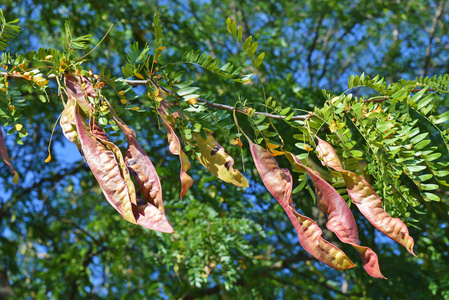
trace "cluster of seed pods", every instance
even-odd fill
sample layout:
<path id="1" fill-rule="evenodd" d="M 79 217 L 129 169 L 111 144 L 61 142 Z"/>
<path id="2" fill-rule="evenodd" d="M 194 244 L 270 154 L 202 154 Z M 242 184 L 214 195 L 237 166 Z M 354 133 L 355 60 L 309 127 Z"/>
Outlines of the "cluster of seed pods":
<path id="1" fill-rule="evenodd" d="M 166 217 L 163 204 L 161 184 L 153 164 L 139 144 L 136 139 L 135 132 L 120 120 L 109 105 L 110 112 L 119 126 L 124 132 L 127 137 L 128 144 L 125 158 L 118 147 L 110 141 L 106 134 L 94 119 L 93 109 L 87 97 L 97 97 L 91 83 L 85 78 L 66 75 L 65 83 L 68 100 L 61 117 L 60 124 L 67 139 L 75 144 L 92 171 L 109 203 L 128 221 L 153 230 L 170 233 L 175 232 Z M 141 197 L 137 194 L 131 175 L 135 178 Z"/>
<path id="2" fill-rule="evenodd" d="M 94 110 L 87 97 L 97 97 L 93 86 L 86 78 L 65 75 L 65 83 L 68 99 L 60 121 L 65 137 L 76 145 L 91 169 L 109 203 L 128 221 L 150 229 L 169 233 L 174 232 L 166 217 L 162 197 L 162 186 L 153 164 L 136 139 L 136 133 L 117 116 L 108 101 L 104 97 L 112 117 L 127 137 L 128 146 L 124 157 L 116 145 L 112 143 L 94 118 Z M 267 189 L 282 206 L 297 232 L 299 240 L 304 249 L 318 260 L 335 269 L 344 270 L 356 266 L 342 250 L 322 238 L 322 231 L 315 221 L 299 213 L 295 208 L 291 197 L 293 184 L 292 177 L 288 169 L 281 169 L 272 154 L 260 145 L 255 144 L 248 138 L 251 153 L 256 167 Z M 320 210 L 329 216 L 326 227 L 335 234 L 342 242 L 350 245 L 358 251 L 365 270 L 372 277 L 386 279 L 381 273 L 377 255 L 373 250 L 360 244 L 356 222 L 347 204 L 337 191 L 314 170 L 306 166 L 292 153 L 283 152 L 295 170 L 307 173 L 315 187 Z M 392 218 L 382 207 L 380 198 L 364 179 L 352 172 L 344 170 L 335 151 L 330 144 L 318 138 L 317 153 L 323 164 L 343 174 L 349 196 L 364 216 L 379 230 L 403 246 L 413 255 L 413 240 L 403 222 L 396 218 Z M 247 187 L 248 183 L 241 173 L 233 167 L 234 161 L 209 132 L 193 133 L 186 143 L 194 143 L 201 154 L 196 159 L 213 174 L 222 180 L 240 187 Z M 181 142 L 175 132 L 176 119 L 185 117 L 176 112 L 172 114 L 167 113 L 170 103 L 162 99 L 157 111 L 166 127 L 170 153 L 179 156 L 181 164 L 180 177 L 182 198 L 193 184 L 193 180 L 187 173 L 191 166 L 189 159 L 183 151 Z M 0 148 L 2 157 L 14 172 L 9 160 L 0 130 Z M 131 177 L 135 179 L 138 187 L 137 192 Z"/>

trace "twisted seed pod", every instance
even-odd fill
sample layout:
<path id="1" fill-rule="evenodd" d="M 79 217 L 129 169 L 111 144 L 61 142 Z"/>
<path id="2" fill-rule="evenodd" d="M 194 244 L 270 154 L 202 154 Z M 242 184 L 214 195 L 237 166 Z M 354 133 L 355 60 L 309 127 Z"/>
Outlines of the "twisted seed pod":
<path id="1" fill-rule="evenodd" d="M 132 205 L 127 184 L 126 183 L 121 174 L 120 168 L 113 151 L 110 150 L 94 136 L 93 136 L 87 123 L 78 111 L 78 107 L 76 107 L 75 115 L 75 121 L 80 141 L 82 151 L 87 162 L 95 177 L 99 183 L 104 195 L 110 204 L 122 215 L 124 219 L 132 223 L 136 223 L 136 221 L 132 209 Z"/>
<path id="2" fill-rule="evenodd" d="M 348 258 L 344 252 L 332 244 L 322 238 L 322 232 L 318 225 L 313 220 L 298 213 L 294 207 L 291 198 L 293 180 L 290 173 L 287 169 L 280 169 L 278 164 L 274 157 L 264 148 L 253 143 L 248 139 L 250 145 L 250 149 L 257 169 L 264 183 L 268 190 L 281 205 L 283 207 L 297 231 L 299 240 L 303 248 L 310 254 L 320 261 L 333 268 L 341 270 L 352 268 L 356 265 Z"/>
<path id="3" fill-rule="evenodd" d="M 167 129 L 167 139 L 169 143 L 169 148 L 170 152 L 174 155 L 178 155 L 180 158 L 181 167 L 180 172 L 181 190 L 180 197 L 182 198 L 193 184 L 193 180 L 187 173 L 191 166 L 190 162 L 186 154 L 182 150 L 181 143 L 174 130 L 174 122 L 173 117 L 168 116 L 162 108 L 158 108 L 158 112 L 165 125 Z"/>
<path id="4" fill-rule="evenodd" d="M 398 218 L 393 218 L 383 209 L 381 200 L 378 194 L 374 191 L 366 180 L 352 172 L 343 169 L 340 161 L 333 147 L 328 143 L 317 137 L 318 141 L 317 151 L 323 165 L 326 165 L 341 173 L 344 178 L 349 196 L 360 211 L 368 220 L 376 228 L 390 238 L 405 247 L 410 254 L 415 255 L 413 252 L 414 240 L 409 234 L 408 227 Z"/>

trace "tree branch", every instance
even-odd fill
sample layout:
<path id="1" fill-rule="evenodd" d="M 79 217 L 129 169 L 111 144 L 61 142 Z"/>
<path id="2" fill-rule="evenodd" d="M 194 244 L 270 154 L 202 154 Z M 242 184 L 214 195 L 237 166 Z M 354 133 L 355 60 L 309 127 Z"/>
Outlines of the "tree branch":
<path id="1" fill-rule="evenodd" d="M 174 93 L 166 88 L 151 80 L 152 79 L 144 80 L 129 80 L 123 79 L 122 81 L 133 87 L 144 85 L 152 84 L 166 93 L 174 96 Z M 204 103 L 207 106 L 223 110 L 234 111 L 234 107 L 232 106 L 211 102 L 203 99 L 198 99 L 198 102 Z M 284 116 L 262 112 L 257 112 L 257 111 L 253 114 L 258 115 L 265 115 L 266 118 L 281 120 L 285 119 L 287 117 Z M 23 79 L 22 75 L 15 75 L 9 74 L 5 72 L 0 72 L 0 76 L 6 76 L 11 79 Z M 299 115 L 293 116 L 288 120 L 305 120 L 312 115 L 306 114 L 304 115 Z M 56 75 L 52 74 L 45 76 L 41 76 L 48 80 L 52 80 L 56 79 Z M 244 114 L 248 114 L 244 110 L 236 109 L 236 112 Z"/>
<path id="2" fill-rule="evenodd" d="M 433 19 L 432 26 L 429 33 L 429 40 L 428 44 L 426 48 L 426 54 L 424 68 L 423 76 L 426 77 L 428 73 L 430 67 L 431 53 L 431 49 L 436 30 L 437 24 L 441 16 L 444 9 L 445 3 L 445 1 L 441 1 L 439 4 L 437 11 L 436 11 Z"/>
<path id="3" fill-rule="evenodd" d="M 310 88 L 312 85 L 313 80 L 312 61 L 312 55 L 316 47 L 317 42 L 319 37 L 319 32 L 321 28 L 324 17 L 326 13 L 327 12 L 323 11 L 320 16 L 317 26 L 315 29 L 315 35 L 307 57 L 308 67 L 309 78 L 308 87 Z"/>

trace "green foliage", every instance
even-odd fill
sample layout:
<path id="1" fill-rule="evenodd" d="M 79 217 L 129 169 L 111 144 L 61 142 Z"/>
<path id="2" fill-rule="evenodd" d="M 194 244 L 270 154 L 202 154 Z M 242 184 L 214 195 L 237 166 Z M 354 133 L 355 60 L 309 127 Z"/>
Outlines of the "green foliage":
<path id="1" fill-rule="evenodd" d="M 348 82 L 348 90 L 358 87 L 366 87 L 371 89 L 379 95 L 372 95 L 367 99 L 343 94 L 338 97 L 333 97 L 327 93 L 328 103 L 321 109 L 314 112 L 326 122 L 331 132 L 327 139 L 339 148 L 345 167 L 349 170 L 358 171 L 358 161 L 362 159 L 368 162 L 364 170 L 372 177 L 378 192 L 382 197 L 384 204 L 393 215 L 400 216 L 408 216 L 407 207 L 417 207 L 420 203 L 416 197 L 420 197 L 426 201 L 439 201 L 440 197 L 433 193 L 447 182 L 443 178 L 449 174 L 441 170 L 447 167 L 448 163 L 437 160 L 443 155 L 428 137 L 431 132 L 428 128 L 434 126 L 440 132 L 445 144 L 444 133 L 437 125 L 444 122 L 446 115 L 432 116 L 434 105 L 432 101 L 439 92 L 443 92 L 443 89 L 437 89 L 436 85 L 447 85 L 443 76 L 439 79 L 421 78 L 415 81 L 402 81 L 388 85 L 378 76 L 371 79 L 363 74 L 359 76 L 351 76 Z M 364 151 L 352 150 L 356 143 L 351 133 L 352 128 L 356 128 L 356 134 L 362 138 Z M 414 184 L 411 188 L 402 183 L 408 180 Z M 418 122 L 419 118 L 413 111 L 417 112 L 423 118 L 424 122 Z M 407 222 L 416 222 L 418 220 L 406 217 Z M 437 124 L 435 120 L 442 120 Z"/>
<path id="2" fill-rule="evenodd" d="M 72 36 L 72 31 L 69 23 L 65 23 L 65 34 L 66 36 L 65 41 L 65 45 L 64 45 L 69 57 L 72 54 L 73 50 L 78 50 L 87 48 L 91 41 L 91 34 L 75 37 Z"/>
<path id="3" fill-rule="evenodd" d="M 234 21 L 229 17 L 226 22 L 228 31 L 237 41 L 242 47 L 244 51 L 253 63 L 254 67 L 258 68 L 262 63 L 266 54 L 263 51 L 254 61 L 253 58 L 258 46 L 258 42 L 253 40 L 252 36 L 247 37 L 243 43 L 242 38 L 242 34 L 243 30 L 241 25 L 237 28 L 236 21 Z"/>
<path id="4" fill-rule="evenodd" d="M 244 82 L 248 81 L 252 74 L 246 75 L 241 78 L 234 78 L 239 76 L 242 70 L 242 67 L 236 67 L 229 62 L 220 67 L 220 60 L 210 55 L 205 51 L 202 55 L 200 50 L 196 51 L 191 50 L 185 53 L 182 57 L 181 61 L 186 63 L 193 64 L 197 65 L 207 70 L 217 74 L 222 77 L 238 82 Z"/>
<path id="5" fill-rule="evenodd" d="M 0 51 L 1 51 L 5 50 L 8 45 L 7 44 L 9 40 L 17 35 L 20 31 L 20 26 L 16 25 L 12 25 L 19 22 L 19 19 L 17 19 L 7 22 L 4 16 L 3 11 L 0 7 Z"/>
<path id="6" fill-rule="evenodd" d="M 278 1 L 275 5 L 242 1 L 236 8 L 226 1 L 219 5 L 205 2 L 175 3 L 155 13 L 153 6 L 132 1 L 108 4 L 116 9 L 104 14 L 104 6 L 90 0 L 70 7 L 71 29 L 59 19 L 59 10 L 51 3 L 42 4 L 42 20 L 26 20 L 24 32 L 35 38 L 42 31 L 40 43 L 45 46 L 33 52 L 28 40 L 8 38 L 8 45 L 29 50 L 25 53 L 1 53 L 7 76 L 23 76 L 31 71 L 35 81 L 0 76 L 0 115 L 4 129 L 25 143 L 16 148 L 7 140 L 13 163 L 30 174 L 25 186 L 13 187 L 5 180 L 4 188 L 9 193 L 0 210 L 2 226 L 13 233 L 2 235 L 0 271 L 7 268 L 18 297 L 43 298 L 68 296 L 110 298 L 129 297 L 210 298 L 361 298 L 446 297 L 447 241 L 447 169 L 449 137 L 447 103 L 448 75 L 430 77 L 426 74 L 446 73 L 444 51 L 439 42 L 433 43 L 429 72 L 415 80 L 402 80 L 416 77 L 426 42 L 407 40 L 399 49 L 413 44 L 413 51 L 404 50 L 400 58 L 389 46 L 391 27 L 410 30 L 411 37 L 427 34 L 417 29 L 432 23 L 434 3 L 411 1 L 406 12 L 399 6 L 383 3 L 363 1 L 357 5 L 327 1 L 317 4 Z M 365 178 L 380 196 L 387 212 L 421 229 L 410 228 L 419 258 L 406 257 L 389 243 L 379 239 L 370 225 L 356 215 L 361 242 L 376 251 L 389 283 L 370 281 L 359 268 L 340 273 L 324 268 L 308 256 L 292 237 L 293 232 L 282 210 L 261 186 L 240 131 L 230 117 L 234 106 L 243 130 L 275 156 L 282 168 L 288 165 L 282 154 L 289 149 L 325 179 L 349 202 L 343 179 L 337 172 L 320 166 L 315 154 L 317 135 L 333 144 L 345 168 Z M 44 77 L 60 78 L 65 72 L 89 77 L 99 94 L 110 99 L 113 108 L 139 135 L 141 144 L 153 161 L 161 180 L 168 218 L 176 231 L 172 236 L 149 232 L 121 221 L 107 205 L 95 179 L 84 167 L 69 164 L 62 159 L 67 155 L 56 155 L 49 165 L 43 164 L 52 126 L 63 107 L 64 85 Z M 235 168 L 241 168 L 243 160 L 250 189 L 243 191 L 220 182 L 194 162 L 189 172 L 196 183 L 183 200 L 179 199 L 179 164 L 168 153 L 163 126 L 155 112 L 161 105 L 161 98 L 172 104 L 166 112 L 176 117 L 174 129 L 183 139 L 182 148 L 194 159 L 201 151 L 191 137 L 213 131 L 216 138 L 235 159 Z M 314 185 L 306 174 L 298 174 L 300 181 L 294 183 L 293 200 L 300 211 L 313 217 L 322 228 L 324 223 L 314 206 L 317 201 Z M 86 98 L 94 107 L 95 118 L 116 145 L 122 146 L 123 134 L 100 96 Z M 97 50 L 84 57 L 84 51 L 95 37 L 104 33 L 111 22 L 117 24 Z M 385 60 L 364 59 L 371 39 Z M 437 21 L 436 34 L 441 41 L 448 26 Z M 240 51 L 223 38 L 226 29 L 237 42 Z M 56 145 L 66 145 L 59 129 L 55 130 Z M 146 80 L 146 85 L 136 89 L 130 78 Z M 256 74 L 263 88 L 251 81 L 251 72 Z M 219 29 L 215 26 L 217 19 L 227 23 Z M 13 17 L 19 10 L 5 8 Z M 350 74 L 363 71 L 377 76 Z M 323 232 L 331 243 L 335 237 Z M 348 90 L 342 93 L 340 88 L 347 83 Z M 416 291 L 409 290 L 410 283 L 415 283 Z M 348 283 L 348 292 L 342 292 Z"/>
<path id="7" fill-rule="evenodd" d="M 137 43 L 132 44 L 127 52 L 127 62 L 125 66 L 122 66 L 122 71 L 125 78 L 128 78 L 135 75 L 137 73 L 141 74 L 138 76 L 142 77 L 143 75 L 138 72 L 142 72 L 142 69 L 148 70 L 150 66 L 150 57 L 149 52 L 150 48 L 147 43 L 144 48 L 141 52 L 139 49 L 138 41 Z"/>

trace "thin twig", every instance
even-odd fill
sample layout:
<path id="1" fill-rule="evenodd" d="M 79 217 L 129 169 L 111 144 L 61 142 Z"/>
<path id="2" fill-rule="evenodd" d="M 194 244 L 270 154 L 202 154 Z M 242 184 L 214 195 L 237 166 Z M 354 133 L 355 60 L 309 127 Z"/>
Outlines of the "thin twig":
<path id="1" fill-rule="evenodd" d="M 364 103 L 371 103 L 369 102 L 377 103 L 381 103 L 387 100 L 388 98 L 389 97 L 385 97 L 381 99 L 370 99 L 364 100 Z"/>
<path id="2" fill-rule="evenodd" d="M 79 61 L 83 59 L 83 58 L 87 56 L 95 50 L 103 41 L 109 33 L 113 26 L 113 24 L 111 24 L 107 32 L 106 33 L 97 45 L 86 54 L 85 55 L 81 57 L 76 59 L 75 61 Z"/>
<path id="3" fill-rule="evenodd" d="M 129 80 L 123 79 L 122 81 L 129 85 L 133 87 L 144 85 L 152 84 L 164 92 L 173 96 L 173 92 L 151 80 Z M 203 99 L 196 99 L 200 102 L 210 107 L 233 112 L 234 107 L 232 106 L 211 102 Z M 257 111 L 253 114 L 258 115 L 265 115 L 266 118 L 281 120 L 287 118 L 284 116 L 262 112 L 257 112 Z M 10 79 L 23 79 L 22 75 L 15 75 L 9 74 L 5 72 L 0 72 L 0 76 L 6 76 Z M 306 115 L 299 115 L 293 116 L 288 120 L 305 120 L 312 116 L 308 114 Z M 56 79 L 56 75 L 50 74 L 42 77 L 48 80 L 52 80 Z M 237 108 L 236 112 L 244 114 L 248 114 L 243 110 Z"/>

